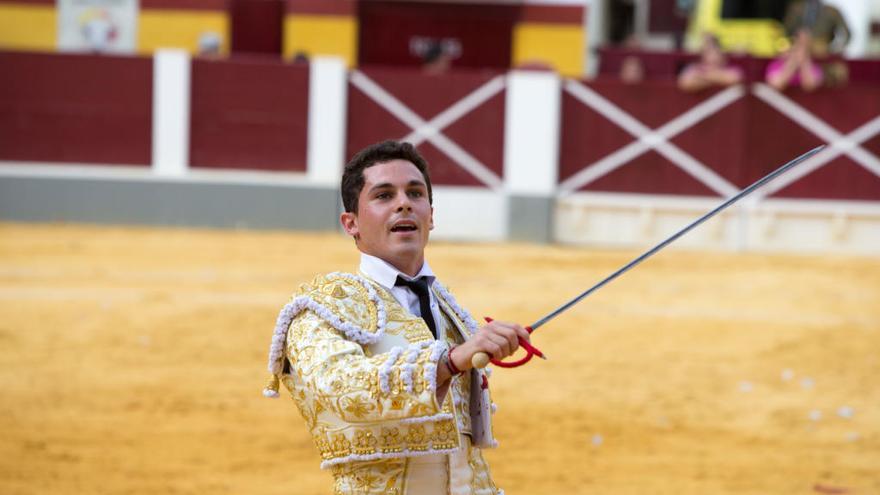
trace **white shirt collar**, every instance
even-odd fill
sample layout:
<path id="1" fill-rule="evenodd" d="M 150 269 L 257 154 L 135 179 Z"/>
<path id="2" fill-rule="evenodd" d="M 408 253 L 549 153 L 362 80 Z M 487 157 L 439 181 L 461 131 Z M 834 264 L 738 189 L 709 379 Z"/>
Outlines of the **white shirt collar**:
<path id="1" fill-rule="evenodd" d="M 421 277 L 426 278 L 429 286 L 433 284 L 435 276 L 426 260 L 415 277 L 411 277 L 401 272 L 396 268 L 382 259 L 362 252 L 359 269 L 363 274 L 370 278 L 389 290 L 394 288 L 398 276 L 408 280 L 414 280 Z"/>

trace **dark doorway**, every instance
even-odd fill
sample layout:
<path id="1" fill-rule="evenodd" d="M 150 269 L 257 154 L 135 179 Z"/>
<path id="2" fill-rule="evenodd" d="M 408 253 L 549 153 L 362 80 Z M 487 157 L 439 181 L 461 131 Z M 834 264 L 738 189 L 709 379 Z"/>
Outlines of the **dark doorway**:
<path id="1" fill-rule="evenodd" d="M 722 18 L 729 19 L 760 19 L 771 18 L 781 21 L 784 17 L 789 0 L 723 0 L 722 5 Z"/>
<path id="2" fill-rule="evenodd" d="M 230 0 L 231 34 L 231 50 L 233 54 L 240 53 L 282 55 L 282 27 L 284 11 L 284 0 Z"/>
<path id="3" fill-rule="evenodd" d="M 635 16 L 636 7 L 633 0 L 610 0 L 607 5 L 607 18 L 609 21 L 609 30 L 608 34 L 609 42 L 613 45 L 619 45 L 623 44 L 635 34 Z"/>

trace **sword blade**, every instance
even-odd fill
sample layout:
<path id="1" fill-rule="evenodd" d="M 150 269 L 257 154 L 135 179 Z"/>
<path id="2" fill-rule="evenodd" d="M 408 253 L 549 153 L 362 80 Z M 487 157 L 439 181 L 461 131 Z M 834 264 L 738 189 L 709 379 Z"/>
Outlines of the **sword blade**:
<path id="1" fill-rule="evenodd" d="M 535 330 L 570 308 L 586 297 L 656 253 L 704 222 L 772 180 L 815 154 L 826 146 L 822 145 L 803 154 L 773 171 L 728 199 L 712 210 L 683 228 L 625 265 L 588 289 L 529 326 Z"/>

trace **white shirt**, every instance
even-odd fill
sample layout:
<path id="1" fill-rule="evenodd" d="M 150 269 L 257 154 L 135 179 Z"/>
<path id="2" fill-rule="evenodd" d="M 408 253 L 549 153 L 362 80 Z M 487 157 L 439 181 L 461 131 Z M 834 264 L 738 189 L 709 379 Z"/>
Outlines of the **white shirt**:
<path id="1" fill-rule="evenodd" d="M 411 277 L 401 272 L 393 266 L 380 258 L 369 255 L 361 252 L 360 272 L 375 281 L 388 290 L 401 306 L 417 317 L 421 317 L 419 298 L 409 287 L 395 285 L 398 276 L 409 281 L 419 278 L 425 278 L 430 288 L 436 278 L 426 260 L 415 277 Z M 429 290 L 430 307 L 435 322 L 441 322 L 439 308 L 433 292 Z"/>

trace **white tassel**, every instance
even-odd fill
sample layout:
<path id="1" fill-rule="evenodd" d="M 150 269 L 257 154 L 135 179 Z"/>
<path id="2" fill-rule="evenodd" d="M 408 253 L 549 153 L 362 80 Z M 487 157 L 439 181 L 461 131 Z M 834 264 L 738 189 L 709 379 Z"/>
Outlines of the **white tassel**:
<path id="1" fill-rule="evenodd" d="M 269 379 L 266 386 L 263 391 L 263 396 L 269 398 L 278 398 L 279 396 L 280 381 L 277 375 L 272 374 Z"/>
<path id="2" fill-rule="evenodd" d="M 391 389 L 389 383 L 391 370 L 398 359 L 403 352 L 403 348 L 396 346 L 389 351 L 389 355 L 385 362 L 379 367 L 379 380 L 380 390 L 384 393 L 390 393 Z"/>
<path id="3" fill-rule="evenodd" d="M 432 393 L 436 393 L 437 388 L 436 381 L 436 373 L 440 358 L 444 350 L 448 351 L 448 344 L 444 341 L 434 341 L 428 344 L 433 347 L 428 361 L 424 366 L 424 379 L 429 385 L 429 389 Z"/>
<path id="4" fill-rule="evenodd" d="M 412 393 L 413 389 L 413 372 L 416 367 L 412 364 L 408 363 L 404 363 L 401 367 L 401 379 L 404 384 L 404 388 L 407 393 Z"/>

